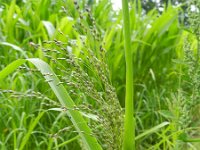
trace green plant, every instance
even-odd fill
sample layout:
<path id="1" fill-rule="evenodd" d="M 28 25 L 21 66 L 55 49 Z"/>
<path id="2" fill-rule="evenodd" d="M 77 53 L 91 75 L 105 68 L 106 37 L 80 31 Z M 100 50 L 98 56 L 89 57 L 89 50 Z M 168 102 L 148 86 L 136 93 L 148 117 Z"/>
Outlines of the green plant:
<path id="1" fill-rule="evenodd" d="M 180 11 L 180 7 L 174 7 L 169 4 L 162 13 L 154 9 L 144 15 L 140 1 L 130 2 L 126 14 L 130 10 L 130 30 L 126 39 L 123 35 L 123 30 L 129 27 L 121 26 L 124 15 L 123 11 L 113 12 L 111 3 L 106 0 L 92 3 L 88 1 L 60 1 L 46 1 L 39 0 L 35 1 L 30 0 L 26 1 L 1 1 L 0 14 L 0 50 L 0 69 L 6 68 L 0 74 L 2 79 L 0 83 L 0 115 L 1 119 L 0 136 L 0 149 L 29 149 L 35 147 L 39 149 L 81 149 L 91 142 L 83 138 L 89 134 L 102 149 L 122 149 L 124 143 L 124 149 L 130 145 L 136 149 L 168 149 L 179 148 L 185 144 L 194 145 L 198 143 L 185 143 L 189 141 L 198 141 L 198 138 L 193 138 L 198 129 L 190 125 L 187 120 L 197 123 L 193 110 L 196 99 L 190 104 L 191 94 L 196 97 L 198 92 L 186 92 L 174 93 L 180 85 L 177 78 L 185 77 L 187 82 L 195 78 L 192 89 L 198 87 L 195 83 L 198 79 L 196 70 L 189 71 L 197 75 L 188 78 L 187 69 L 184 64 L 177 64 L 170 60 L 184 56 L 178 45 L 185 36 L 178 18 Z M 13 68 L 22 63 L 21 59 L 28 59 L 30 58 L 40 58 L 34 60 L 44 65 L 43 61 L 49 64 L 49 68 L 54 71 L 55 75 L 60 81 L 53 85 L 51 78 L 55 77 L 50 73 L 38 73 L 43 70 L 34 69 L 32 63 L 26 63 L 11 74 Z M 132 139 L 124 133 L 124 108 L 125 90 L 130 90 L 129 100 L 135 99 L 131 115 L 126 115 L 126 122 L 125 129 L 133 130 Z M 74 103 L 73 107 L 67 108 L 56 96 L 51 89 L 56 90 L 63 86 Z M 75 115 L 77 111 L 80 117 L 74 123 L 65 115 L 68 111 Z M 189 49 L 195 49 L 196 58 L 196 39 L 191 35 L 192 47 Z M 81 117 L 87 127 L 82 129 L 79 123 Z M 125 68 L 126 64 L 131 64 L 127 57 L 132 59 L 132 67 Z M 125 86 L 134 83 L 134 91 Z M 124 44 L 127 44 L 127 39 L 130 47 L 124 51 Z M 177 123 L 182 118 L 186 120 L 182 125 Z M 134 69 L 133 73 L 126 73 L 130 68 Z M 18 58 L 14 65 L 7 65 Z M 190 86 L 184 83 L 184 89 Z M 128 78 L 132 82 L 125 83 Z M 127 122 L 133 122 L 127 127 Z M 179 70 L 184 76 L 179 75 Z M 195 62 L 192 57 L 192 65 Z M 188 118 L 183 117 L 185 113 Z M 44 82 L 43 78 L 48 78 Z M 6 73 L 9 77 L 5 78 Z"/>
<path id="2" fill-rule="evenodd" d="M 77 40 L 69 39 L 65 39 L 69 47 L 65 48 L 66 43 L 58 40 L 48 41 L 44 41 L 45 46 L 41 48 L 45 58 L 49 61 L 52 66 L 56 65 L 55 69 L 57 74 L 61 77 L 61 82 L 55 77 L 57 76 L 52 76 L 48 66 L 40 60 L 28 59 L 38 67 L 40 66 L 40 70 L 45 78 L 52 88 L 59 99 L 62 105 L 66 106 L 67 112 L 69 111 L 69 116 L 71 116 L 70 112 L 72 112 L 72 115 L 76 113 L 74 109 L 74 104 L 70 102 L 66 105 L 66 100 L 64 100 L 64 96 L 70 98 L 62 87 L 64 83 L 67 88 L 71 86 L 75 86 L 76 93 L 71 90 L 69 90 L 72 95 L 73 99 L 80 99 L 83 103 L 83 98 L 75 94 L 78 93 L 86 97 L 86 103 L 88 103 L 92 100 L 96 100 L 96 102 L 92 102 L 96 110 L 91 109 L 93 114 L 98 110 L 97 119 L 94 114 L 95 122 L 89 121 L 88 120 L 89 126 L 97 126 L 92 128 L 95 135 L 93 136 L 97 136 L 104 148 L 112 149 L 117 149 L 121 147 L 121 128 L 122 124 L 121 119 L 123 115 L 123 112 L 120 106 L 114 89 L 110 83 L 109 78 L 109 72 L 107 67 L 104 61 L 98 59 L 100 54 L 102 60 L 104 56 L 104 50 L 103 46 L 100 42 L 98 33 L 97 29 L 94 31 L 89 29 L 87 20 L 84 20 L 81 12 L 77 3 L 75 3 L 75 6 L 79 12 L 80 18 L 82 22 L 78 22 L 74 28 L 78 32 L 85 32 L 85 37 L 81 36 L 77 36 L 78 40 L 81 40 L 85 47 L 77 47 Z M 77 131 L 79 130 L 84 142 L 83 143 L 83 147 L 87 146 L 86 147 L 90 149 L 96 149 L 99 147 L 91 140 L 87 140 L 87 137 L 91 137 L 93 135 L 88 128 L 84 127 L 84 121 L 79 119 L 75 119 L 74 123 L 77 125 Z M 17 60 L 12 64 L 8 66 L 1 73 L 1 77 L 2 79 L 7 75 L 13 71 L 18 66 L 22 64 L 26 60 Z M 95 43 L 97 47 L 97 45 L 100 47 L 95 48 L 93 44 L 88 42 L 88 41 L 96 39 Z M 87 10 L 87 17 L 91 20 L 93 20 L 89 10 Z M 40 49 L 40 46 L 31 42 L 30 44 L 36 48 L 36 49 Z M 93 75 L 97 77 L 97 81 L 92 79 L 91 79 L 89 75 Z M 91 49 L 98 49 L 101 51 L 94 53 Z M 89 117 L 94 115 L 86 114 L 83 115 Z M 69 49 L 75 50 L 73 55 Z M 80 24 L 84 29 L 78 29 Z M 77 115 L 72 116 L 72 122 Z M 94 28 L 95 30 L 95 21 L 92 22 Z M 63 36 L 64 36 L 63 32 L 57 31 Z M 49 70 L 41 70 L 45 68 Z M 70 65 L 69 69 L 66 67 Z M 77 58 L 78 55 L 81 58 Z M 68 72 L 64 71 L 68 69 Z M 84 132 L 84 128 L 86 129 Z"/>
<path id="3" fill-rule="evenodd" d="M 130 22 L 129 15 L 128 0 L 122 0 L 123 19 L 124 31 L 125 47 L 126 65 L 126 92 L 125 111 L 124 132 L 124 142 L 123 149 L 126 150 L 134 150 L 135 148 L 135 131 L 134 112 L 134 107 L 133 102 L 134 104 L 133 97 L 133 92 L 134 94 L 133 87 L 133 67 L 132 62 L 133 62 L 132 58 L 131 49 L 131 41 Z"/>
<path id="4" fill-rule="evenodd" d="M 82 117 L 79 112 L 73 111 L 75 105 L 71 98 L 63 86 L 64 85 L 59 85 L 59 80 L 52 71 L 48 65 L 44 62 L 38 59 L 28 59 L 28 61 L 29 61 L 35 65 L 40 70 L 42 74 L 51 74 L 43 76 L 49 81 L 49 85 L 50 85 L 55 94 L 58 98 L 63 107 L 66 107 L 67 111 L 67 113 L 71 118 L 71 120 L 82 138 L 84 143 L 84 146 L 88 149 L 101 149 L 101 148 L 98 144 L 95 138 L 92 137 L 91 132 L 86 123 Z M 12 72 L 16 70 L 19 66 L 26 62 L 26 60 L 20 59 L 7 66 L 4 70 L 3 69 L 0 73 L 1 78 L 0 79 L 1 80 L 3 79 Z M 23 142 L 21 146 L 20 145 L 20 149 L 24 149 L 23 148 L 26 143 L 27 142 L 23 140 Z M 30 132 L 32 131 L 32 127 L 30 131 L 27 135 L 26 134 L 25 140 L 28 140 L 29 135 L 30 137 Z M 40 116 L 39 118 L 42 116 L 38 115 Z M 67 97 L 67 101 L 66 99 Z"/>

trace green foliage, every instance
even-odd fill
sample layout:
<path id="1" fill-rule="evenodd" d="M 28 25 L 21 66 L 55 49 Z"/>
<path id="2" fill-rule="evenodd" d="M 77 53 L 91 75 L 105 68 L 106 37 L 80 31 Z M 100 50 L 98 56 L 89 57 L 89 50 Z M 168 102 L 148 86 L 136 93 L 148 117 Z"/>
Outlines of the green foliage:
<path id="1" fill-rule="evenodd" d="M 0 5 L 0 70 L 4 70 L 0 74 L 0 134 L 0 149 L 52 149 L 83 149 L 87 142 L 91 144 L 90 137 L 104 149 L 122 149 L 123 134 L 124 128 L 124 111 L 126 83 L 125 52 L 124 48 L 125 40 L 123 36 L 122 19 L 122 11 L 116 12 L 112 10 L 112 5 L 108 0 L 103 0 L 99 2 L 83 1 L 61 0 L 55 1 L 45 0 L 9 1 L 1 0 Z M 190 26 L 184 31 L 185 27 L 181 24 L 179 16 L 182 11 L 180 7 L 167 6 L 162 13 L 154 9 L 145 14 L 142 10 L 141 1 L 134 1 L 129 5 L 130 15 L 131 54 L 133 58 L 133 66 L 134 72 L 132 76 L 134 87 L 135 131 L 136 149 L 183 149 L 199 147 L 199 117 L 199 61 L 198 57 L 199 51 L 199 16 L 198 12 L 191 11 L 190 6 L 194 5 L 199 9 L 199 0 L 190 0 L 188 8 Z M 38 58 L 48 64 L 60 81 L 54 84 L 50 79 L 51 75 L 46 72 L 41 74 L 32 64 L 27 63 L 17 69 L 16 68 L 23 63 L 22 59 L 38 60 Z M 66 108 L 59 102 L 59 94 L 55 95 L 52 90 L 56 91 L 61 86 L 65 88 L 71 100 L 75 106 Z M 72 120 L 67 116 L 70 112 L 79 114 L 78 120 Z M 80 118 L 87 128 L 82 128 L 82 124 L 77 123 Z M 91 135 L 81 132 L 86 129 Z M 40 63 L 35 66 L 40 68 Z M 16 63 L 8 65 L 14 61 Z M 44 78 L 50 77 L 45 81 Z M 61 102 L 66 100 L 62 98 Z M 83 140 L 85 136 L 87 140 Z M 51 89 L 48 84 L 51 84 Z"/>
<path id="2" fill-rule="evenodd" d="M 124 43 L 125 51 L 126 69 L 126 91 L 125 106 L 125 110 L 124 129 L 124 140 L 123 149 L 126 150 L 135 150 L 135 128 L 134 109 L 134 103 L 133 96 L 134 92 L 133 87 L 133 60 L 131 50 L 131 40 L 130 21 L 128 5 L 128 1 L 126 0 L 122 0 L 123 21 L 124 35 L 124 39 L 125 39 Z"/>
<path id="3" fill-rule="evenodd" d="M 72 122 L 82 138 L 84 143 L 84 146 L 88 149 L 101 149 L 96 140 L 96 139 L 91 136 L 91 132 L 86 123 L 82 117 L 79 112 L 73 111 L 74 107 L 76 107 L 73 101 L 63 86 L 63 85 L 58 84 L 61 82 L 59 80 L 51 69 L 46 63 L 41 60 L 31 58 L 33 59 L 26 59 L 35 65 L 40 71 L 42 73 L 52 89 L 59 100 L 62 106 L 69 110 L 67 112 L 68 116 L 71 118 Z M 19 59 L 6 67 L 5 69 L 0 72 L 2 79 L 4 78 L 12 72 L 18 67 L 22 64 L 27 60 Z M 33 129 L 38 122 L 38 120 L 42 117 L 43 113 L 40 113 L 37 118 L 30 127 L 28 132 L 22 140 L 23 141 L 19 149 L 22 150 L 24 147 Z"/>

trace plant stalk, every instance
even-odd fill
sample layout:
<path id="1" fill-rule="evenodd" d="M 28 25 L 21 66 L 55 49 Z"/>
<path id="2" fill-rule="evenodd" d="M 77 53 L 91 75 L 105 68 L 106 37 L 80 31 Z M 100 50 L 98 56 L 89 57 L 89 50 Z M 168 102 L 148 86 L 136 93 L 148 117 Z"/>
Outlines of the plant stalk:
<path id="1" fill-rule="evenodd" d="M 134 93 L 133 84 L 133 65 L 131 49 L 131 39 L 130 24 L 129 9 L 128 4 L 128 0 L 122 0 L 123 21 L 124 39 L 125 52 L 126 66 L 126 88 L 125 107 L 125 111 L 124 130 L 123 149 L 126 150 L 135 150 L 135 129 L 134 116 L 134 112 L 133 91 Z"/>

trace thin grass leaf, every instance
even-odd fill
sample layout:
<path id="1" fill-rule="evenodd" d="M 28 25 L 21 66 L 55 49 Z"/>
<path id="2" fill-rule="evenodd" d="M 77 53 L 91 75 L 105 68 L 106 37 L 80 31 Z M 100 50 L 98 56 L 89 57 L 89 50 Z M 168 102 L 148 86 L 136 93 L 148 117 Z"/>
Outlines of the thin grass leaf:
<path id="1" fill-rule="evenodd" d="M 184 142 L 200 142 L 200 138 L 189 138 L 187 134 L 185 132 L 181 133 L 178 137 L 178 139 Z"/>
<path id="2" fill-rule="evenodd" d="M 27 56 L 24 50 L 21 48 L 13 44 L 6 42 L 0 42 L 0 45 L 7 46 L 8 46 L 15 50 L 20 52 L 26 59 L 27 57 Z"/>
<path id="3" fill-rule="evenodd" d="M 53 148 L 55 149 L 68 144 L 74 141 L 75 140 L 76 140 L 81 136 L 77 135 L 79 136 L 76 136 L 73 138 L 64 142 L 60 144 Z"/>
<path id="4" fill-rule="evenodd" d="M 28 128 L 28 133 L 26 134 L 22 140 L 22 142 L 20 146 L 19 150 L 23 150 L 24 148 L 24 147 L 29 139 L 29 137 L 30 137 L 33 130 L 41 118 L 44 114 L 46 112 L 40 112 L 39 114 L 33 122 L 32 124 L 31 122 L 29 129 Z"/>
<path id="5" fill-rule="evenodd" d="M 15 61 L 9 65 L 3 70 L 0 73 L 0 80 L 1 80 L 11 73 L 18 67 L 27 61 L 28 61 L 35 65 L 37 68 L 42 74 L 46 74 L 49 73 L 54 75 L 52 76 L 44 76 L 45 79 L 53 82 L 48 82 L 51 88 L 57 97 L 60 102 L 64 107 L 68 108 L 67 112 L 66 112 L 71 119 L 72 122 L 79 134 L 85 146 L 88 150 L 100 150 L 102 149 L 100 145 L 98 143 L 95 137 L 92 136 L 92 132 L 90 128 L 88 126 L 86 122 L 78 111 L 74 110 L 73 109 L 75 105 L 75 104 L 71 98 L 68 93 L 65 89 L 63 85 L 59 85 L 57 84 L 61 82 L 60 81 L 51 69 L 48 64 L 41 60 L 36 58 L 31 58 L 33 59 L 20 59 L 16 61 Z"/>
<path id="6" fill-rule="evenodd" d="M 148 130 L 137 136 L 136 136 L 135 140 L 137 140 L 143 137 L 153 133 L 158 132 L 156 131 L 163 127 L 170 124 L 168 123 L 170 122 L 164 122 Z"/>

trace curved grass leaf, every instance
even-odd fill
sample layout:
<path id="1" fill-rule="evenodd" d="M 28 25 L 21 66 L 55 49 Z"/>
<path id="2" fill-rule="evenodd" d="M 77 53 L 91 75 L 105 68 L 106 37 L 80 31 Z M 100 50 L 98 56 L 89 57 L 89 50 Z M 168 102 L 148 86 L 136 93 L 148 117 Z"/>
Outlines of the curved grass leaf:
<path id="1" fill-rule="evenodd" d="M 45 75 L 44 77 L 45 79 L 50 81 L 51 79 L 51 82 L 48 82 L 51 88 L 55 94 L 62 105 L 68 109 L 66 113 L 70 117 L 73 124 L 80 136 L 85 146 L 88 150 L 100 150 L 102 149 L 100 145 L 98 143 L 95 137 L 92 136 L 92 132 L 90 128 L 88 126 L 86 122 L 78 110 L 73 110 L 75 104 L 62 84 L 59 84 L 60 81 L 49 66 L 48 64 L 41 60 L 36 58 L 31 58 L 33 59 L 20 59 L 15 61 L 10 64 L 4 69 L 0 72 L 0 80 L 1 80 L 14 71 L 21 65 L 27 61 L 28 61 L 35 65 L 39 71 L 43 74 L 45 74 L 49 73 L 54 75 L 50 76 Z"/>
<path id="2" fill-rule="evenodd" d="M 45 112 L 40 112 L 39 114 L 33 122 L 31 123 L 29 128 L 27 134 L 23 137 L 22 142 L 20 145 L 20 146 L 19 150 L 23 150 L 24 148 L 24 147 L 29 139 L 30 136 L 33 130 L 39 121 L 42 116 L 43 116 Z"/>
<path id="3" fill-rule="evenodd" d="M 27 61 L 23 59 L 19 59 L 15 61 L 10 64 L 0 72 L 0 81 L 3 80 L 3 79 L 14 71 L 21 65 Z"/>
<path id="4" fill-rule="evenodd" d="M 26 58 L 27 58 L 27 56 L 24 50 L 16 45 L 6 42 L 0 42 L 0 45 L 6 46 L 10 47 L 15 50 L 21 52 L 22 55 Z"/>
<path id="5" fill-rule="evenodd" d="M 78 136 L 80 135 L 76 136 L 73 138 L 60 144 L 53 148 L 56 149 L 60 147 L 68 144 L 74 141 L 75 140 L 76 140 L 80 137 Z"/>
<path id="6" fill-rule="evenodd" d="M 46 29 L 50 38 L 52 38 L 54 34 L 55 30 L 55 29 L 52 23 L 48 21 L 42 21 L 42 22 Z"/>
<path id="7" fill-rule="evenodd" d="M 135 140 L 137 140 L 143 137 L 152 133 L 158 132 L 156 131 L 163 127 L 170 124 L 168 123 L 170 122 L 164 122 L 160 124 L 150 129 L 149 129 L 146 131 L 137 136 L 136 136 Z"/>

